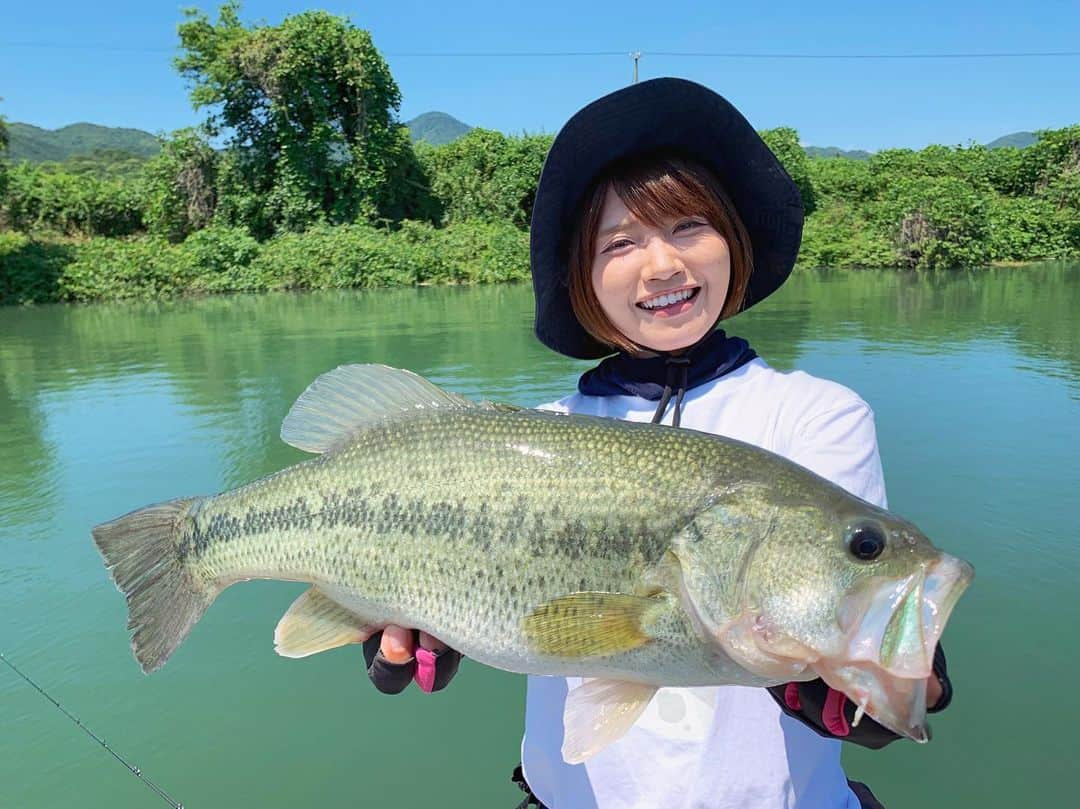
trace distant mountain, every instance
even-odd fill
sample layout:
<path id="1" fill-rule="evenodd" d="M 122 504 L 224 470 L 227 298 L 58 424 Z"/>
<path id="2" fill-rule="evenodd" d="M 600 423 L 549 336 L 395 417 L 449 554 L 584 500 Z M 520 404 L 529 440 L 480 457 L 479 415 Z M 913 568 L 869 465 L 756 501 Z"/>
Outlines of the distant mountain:
<path id="1" fill-rule="evenodd" d="M 137 129 L 108 127 L 85 123 L 77 123 L 54 130 L 48 130 L 24 123 L 13 122 L 8 124 L 10 139 L 9 156 L 12 161 L 62 161 L 75 156 L 86 156 L 98 152 L 122 152 L 138 157 L 147 158 L 157 154 L 160 149 L 160 141 L 153 134 Z"/>
<path id="2" fill-rule="evenodd" d="M 849 159 L 862 160 L 868 159 L 873 153 L 862 150 L 843 150 L 837 147 L 827 147 L 805 146 L 804 150 L 809 158 L 827 158 L 840 157 Z M 1039 138 L 1032 132 L 1016 132 L 996 139 L 986 144 L 986 148 L 991 149 L 1004 147 L 1025 148 L 1034 144 Z"/>
<path id="3" fill-rule="evenodd" d="M 807 146 L 803 149 L 809 158 L 827 158 L 840 157 L 848 159 L 861 160 L 869 159 L 872 153 L 862 150 L 844 150 L 837 147 L 825 147 Z"/>
<path id="4" fill-rule="evenodd" d="M 469 132 L 472 128 L 448 114 L 440 112 L 427 112 L 405 123 L 408 128 L 413 141 L 424 141 L 432 145 L 443 145 L 453 141 Z"/>
<path id="5" fill-rule="evenodd" d="M 109 127 L 86 123 L 77 123 L 54 130 L 48 130 L 24 123 L 12 122 L 7 124 L 10 137 L 8 156 L 12 162 L 64 161 L 77 156 L 90 157 L 97 153 L 111 153 L 114 158 L 121 153 L 144 159 L 156 155 L 160 149 L 160 141 L 152 134 L 138 129 Z M 473 128 L 444 112 L 427 112 L 405 123 L 413 141 L 424 141 L 433 145 L 442 145 L 457 139 Z M 805 146 L 804 150 L 810 158 L 841 158 L 867 160 L 873 153 L 863 150 L 846 150 L 835 147 Z M 987 148 L 1013 147 L 1024 148 L 1036 142 L 1038 137 L 1030 132 L 1016 132 L 996 139 L 987 144 Z"/>
<path id="6" fill-rule="evenodd" d="M 1005 147 L 1021 148 L 1025 148 L 1034 144 L 1038 139 L 1037 135 L 1031 132 L 1016 132 L 996 139 L 985 145 L 990 149 Z"/>

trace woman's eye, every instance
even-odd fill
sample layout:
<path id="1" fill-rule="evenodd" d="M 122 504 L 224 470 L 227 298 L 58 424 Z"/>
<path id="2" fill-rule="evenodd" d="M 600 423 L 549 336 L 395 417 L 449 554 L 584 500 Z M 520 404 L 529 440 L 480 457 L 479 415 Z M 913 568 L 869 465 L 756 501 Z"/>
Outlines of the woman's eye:
<path id="1" fill-rule="evenodd" d="M 624 239 L 620 239 L 611 243 L 600 252 L 605 253 L 618 249 L 623 246 L 631 244 L 630 240 Z"/>
<path id="2" fill-rule="evenodd" d="M 691 220 L 677 224 L 675 230 L 676 232 L 688 230 L 697 227 L 703 226 L 705 223 L 695 220 Z"/>

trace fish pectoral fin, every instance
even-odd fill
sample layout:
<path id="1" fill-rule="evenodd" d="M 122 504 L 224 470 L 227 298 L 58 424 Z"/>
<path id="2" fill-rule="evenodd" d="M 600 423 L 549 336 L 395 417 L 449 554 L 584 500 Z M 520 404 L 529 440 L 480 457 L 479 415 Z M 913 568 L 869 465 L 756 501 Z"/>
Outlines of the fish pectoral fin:
<path id="1" fill-rule="evenodd" d="M 328 597 L 316 587 L 312 587 L 297 598 L 277 624 L 274 635 L 275 651 L 282 656 L 292 658 L 301 658 L 351 643 L 360 643 L 367 639 L 379 626 L 366 621 Z"/>
<path id="2" fill-rule="evenodd" d="M 624 735 L 641 715 L 657 691 L 657 686 L 601 679 L 587 681 L 571 691 L 567 698 L 564 713 L 564 737 L 562 752 L 564 760 L 571 764 L 581 763 Z"/>
<path id="3" fill-rule="evenodd" d="M 522 620 L 524 634 L 535 650 L 548 655 L 573 658 L 611 655 L 640 647 L 652 638 L 651 627 L 672 608 L 670 597 L 665 594 L 649 597 L 605 592 L 579 592 L 544 602 Z"/>
<path id="4" fill-rule="evenodd" d="M 418 411 L 475 408 L 482 406 L 464 397 L 444 390 L 412 372 L 375 364 L 341 366 L 318 377 L 301 395 L 292 406 L 281 427 L 281 437 L 286 443 L 303 450 L 321 454 L 341 444 L 357 432 L 388 417 L 398 416 Z"/>

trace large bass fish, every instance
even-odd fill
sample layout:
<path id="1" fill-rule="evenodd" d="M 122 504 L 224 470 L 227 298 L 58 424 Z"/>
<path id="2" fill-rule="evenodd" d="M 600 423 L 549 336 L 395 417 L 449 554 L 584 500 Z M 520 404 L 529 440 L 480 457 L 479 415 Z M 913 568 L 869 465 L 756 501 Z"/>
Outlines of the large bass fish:
<path id="1" fill-rule="evenodd" d="M 134 654 L 146 673 L 161 667 L 220 592 L 233 583 L 259 577 L 311 583 L 275 629 L 276 651 L 297 658 L 363 640 L 389 622 L 424 629 L 480 663 L 518 673 L 590 677 L 566 701 L 565 760 L 582 761 L 630 728 L 660 686 L 769 685 L 821 677 L 885 726 L 918 742 L 928 739 L 924 692 L 936 642 L 956 601 L 974 575 L 970 564 L 940 552 L 912 525 L 774 454 L 738 441 L 682 429 L 471 402 L 408 372 L 375 365 L 343 366 L 318 378 L 296 402 L 281 427 L 284 441 L 318 456 L 226 493 L 152 505 L 94 528 L 93 537 L 127 602 Z"/>

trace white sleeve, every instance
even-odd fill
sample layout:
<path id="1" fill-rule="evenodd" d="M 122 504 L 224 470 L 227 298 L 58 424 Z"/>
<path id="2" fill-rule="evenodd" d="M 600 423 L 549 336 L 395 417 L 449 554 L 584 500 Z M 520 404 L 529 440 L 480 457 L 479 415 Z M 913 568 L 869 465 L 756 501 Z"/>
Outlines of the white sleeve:
<path id="1" fill-rule="evenodd" d="M 788 458 L 809 469 L 872 504 L 888 508 L 882 467 L 877 444 L 873 410 L 858 397 L 808 419 L 798 427 Z"/>

